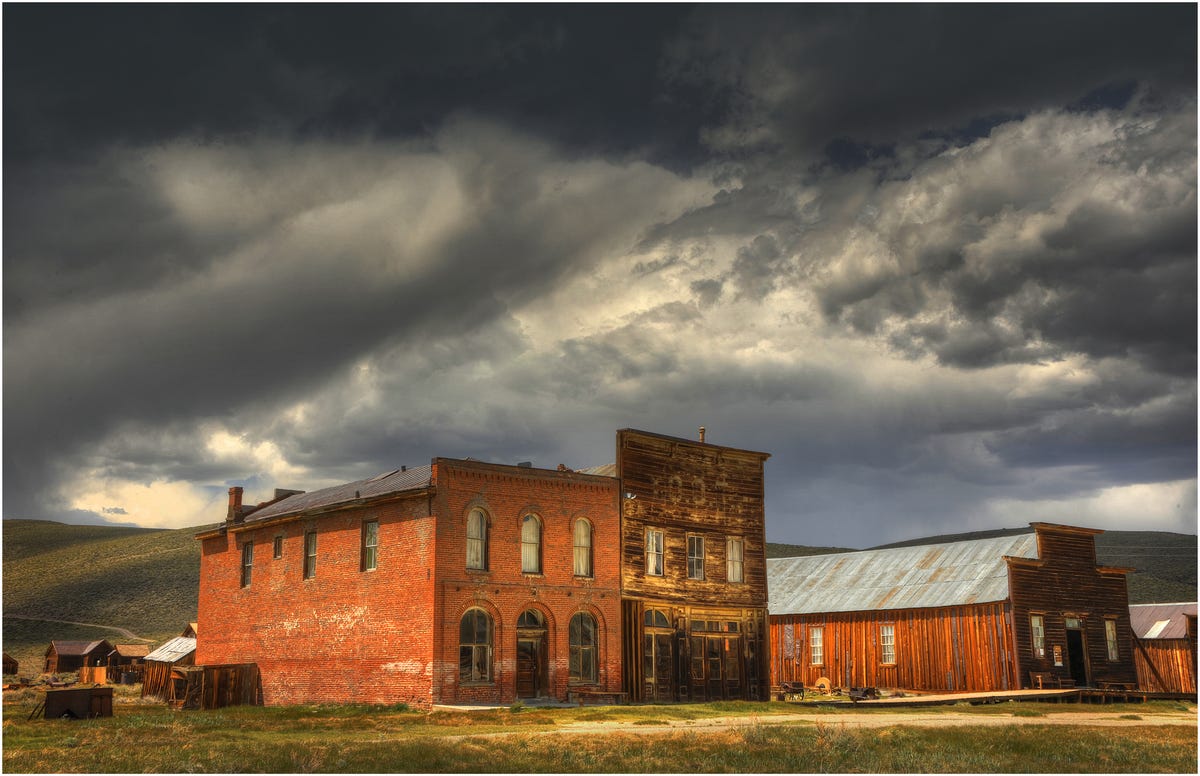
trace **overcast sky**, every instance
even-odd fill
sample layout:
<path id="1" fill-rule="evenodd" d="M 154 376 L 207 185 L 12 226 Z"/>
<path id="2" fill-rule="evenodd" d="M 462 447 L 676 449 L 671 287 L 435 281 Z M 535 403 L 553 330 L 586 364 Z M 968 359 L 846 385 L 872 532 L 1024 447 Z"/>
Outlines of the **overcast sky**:
<path id="1" fill-rule="evenodd" d="M 579 468 L 614 461 L 615 431 L 625 426 L 692 438 L 703 424 L 711 442 L 772 453 L 766 466 L 768 540 L 859 548 L 917 536 L 1045 522 L 1196 533 L 1197 50 L 1195 5 L 744 6 L 28 6 L 3 7 L 3 516 L 183 528 L 222 520 L 227 487 L 244 484 L 248 501 L 266 500 L 275 486 L 310 490 L 445 456 Z"/>

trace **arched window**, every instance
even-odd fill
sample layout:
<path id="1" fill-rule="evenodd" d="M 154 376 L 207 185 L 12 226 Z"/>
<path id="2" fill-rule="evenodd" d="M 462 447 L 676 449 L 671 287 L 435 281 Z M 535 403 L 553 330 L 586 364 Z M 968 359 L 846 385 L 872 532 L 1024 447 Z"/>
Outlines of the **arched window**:
<path id="1" fill-rule="evenodd" d="M 539 611 L 532 609 L 523 611 L 518 620 L 517 625 L 518 629 L 542 629 L 546 627 L 542 615 Z"/>
<path id="2" fill-rule="evenodd" d="M 523 517 L 521 532 L 522 551 L 521 558 L 521 570 L 525 573 L 541 573 L 541 523 L 535 515 L 530 514 Z"/>
<path id="3" fill-rule="evenodd" d="M 491 672 L 493 637 L 492 619 L 484 610 L 475 608 L 467 611 L 462 618 L 460 626 L 460 682 L 491 682 Z"/>
<path id="4" fill-rule="evenodd" d="M 662 628 L 671 628 L 671 625 L 666 615 L 662 611 L 649 609 L 645 611 L 644 622 L 645 627 Z"/>
<path id="5" fill-rule="evenodd" d="M 488 520 L 485 512 L 478 508 L 472 510 L 468 516 L 467 527 L 466 556 L 466 568 L 471 569 L 486 570 L 488 566 L 487 547 Z"/>
<path id="6" fill-rule="evenodd" d="M 595 619 L 589 614 L 581 612 L 574 615 L 570 621 L 569 638 L 569 679 L 573 681 L 594 683 L 598 681 L 597 640 L 597 629 Z"/>
<path id="7" fill-rule="evenodd" d="M 574 576 L 593 577 L 592 552 L 592 527 L 589 521 L 585 519 L 578 519 L 575 524 L 573 533 L 574 557 Z"/>

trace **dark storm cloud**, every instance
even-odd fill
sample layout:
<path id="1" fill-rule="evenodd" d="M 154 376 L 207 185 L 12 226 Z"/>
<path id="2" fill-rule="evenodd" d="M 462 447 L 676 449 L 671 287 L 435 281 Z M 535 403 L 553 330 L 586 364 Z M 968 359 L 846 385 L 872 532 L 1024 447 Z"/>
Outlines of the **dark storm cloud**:
<path id="1" fill-rule="evenodd" d="M 90 513 L 69 510 L 76 480 L 190 483 L 207 498 L 225 485 L 315 487 L 299 475 L 343 481 L 439 455 L 584 466 L 611 461 L 612 429 L 631 425 L 688 437 L 703 423 L 714 441 L 769 451 L 771 538 L 860 545 L 1015 516 L 1003 499 L 1078 499 L 1102 489 L 1195 477 L 1195 7 L 1100 5 L 1036 6 L 6 6 L 4 14 L 5 516 L 50 514 L 97 521 L 134 505 L 96 499 Z"/>

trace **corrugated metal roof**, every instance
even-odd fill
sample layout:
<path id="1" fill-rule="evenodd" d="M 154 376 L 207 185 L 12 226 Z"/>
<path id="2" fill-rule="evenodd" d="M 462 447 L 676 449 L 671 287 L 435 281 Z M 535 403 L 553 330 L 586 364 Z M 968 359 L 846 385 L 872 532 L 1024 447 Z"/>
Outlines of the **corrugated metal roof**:
<path id="1" fill-rule="evenodd" d="M 1036 558 L 1036 536 L 1029 534 L 949 543 L 835 554 L 767 560 L 769 611 L 773 614 L 802 614 L 940 607 L 1000 601 L 1008 597 L 1008 574 L 1004 556 Z"/>
<path id="2" fill-rule="evenodd" d="M 1186 615 L 1197 616 L 1197 602 L 1129 605 L 1132 630 L 1139 638 L 1148 639 L 1154 638 L 1175 639 L 1187 637 Z"/>
<path id="3" fill-rule="evenodd" d="M 64 640 L 52 640 L 51 643 L 58 655 L 80 656 L 88 654 L 101 645 L 106 643 L 105 639 L 90 641 Z"/>
<path id="4" fill-rule="evenodd" d="M 576 470 L 577 473 L 600 476 L 617 477 L 616 463 L 610 463 Z"/>
<path id="5" fill-rule="evenodd" d="M 179 636 L 168 641 L 146 656 L 145 661 L 151 661 L 173 663 L 185 657 L 196 650 L 196 639 Z"/>
<path id="6" fill-rule="evenodd" d="M 258 522 L 267 519 L 358 500 L 425 488 L 431 484 L 432 466 L 427 465 L 383 473 L 370 478 L 307 493 L 296 494 L 249 514 L 245 519 L 245 523 Z"/>

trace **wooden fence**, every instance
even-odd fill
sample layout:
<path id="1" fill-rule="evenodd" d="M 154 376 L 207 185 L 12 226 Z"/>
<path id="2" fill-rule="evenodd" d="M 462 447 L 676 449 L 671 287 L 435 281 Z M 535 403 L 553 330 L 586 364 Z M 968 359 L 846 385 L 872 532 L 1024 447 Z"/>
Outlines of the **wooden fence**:
<path id="1" fill-rule="evenodd" d="M 1189 639 L 1134 639 L 1134 659 L 1137 672 L 1139 690 L 1151 692 L 1197 693 L 1195 644 Z"/>

